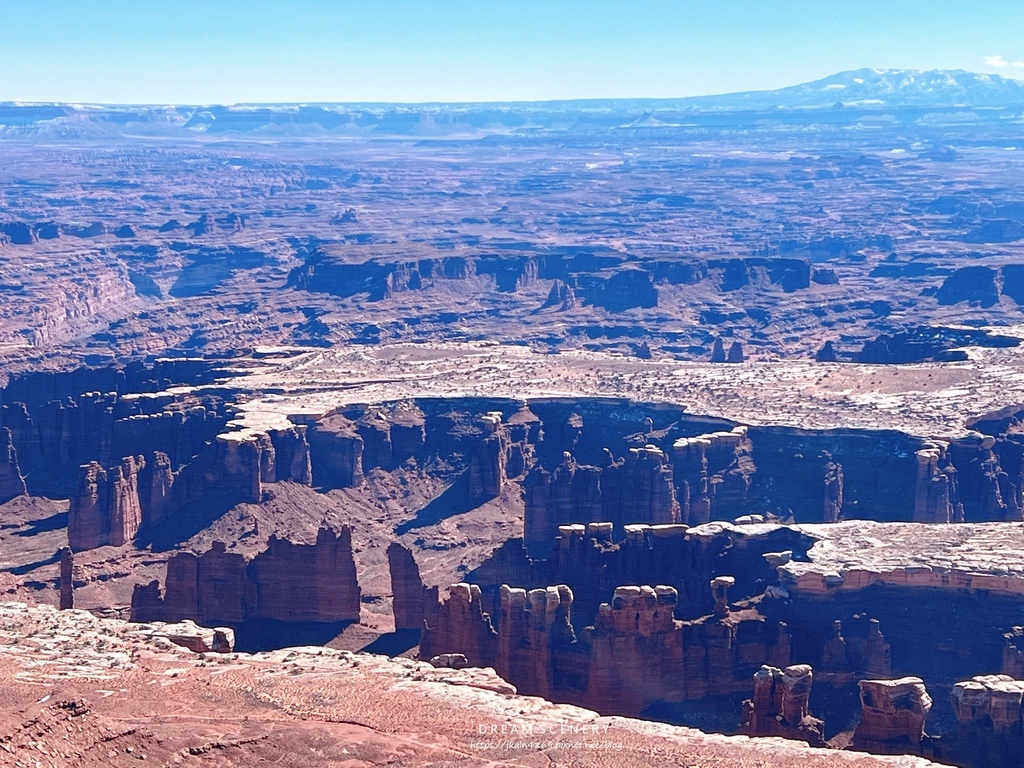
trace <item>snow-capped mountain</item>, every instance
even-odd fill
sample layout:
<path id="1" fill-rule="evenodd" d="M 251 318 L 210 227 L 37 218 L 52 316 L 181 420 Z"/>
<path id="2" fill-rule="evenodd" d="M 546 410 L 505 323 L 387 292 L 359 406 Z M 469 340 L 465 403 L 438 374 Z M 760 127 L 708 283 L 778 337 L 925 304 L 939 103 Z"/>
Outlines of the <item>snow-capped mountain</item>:
<path id="1" fill-rule="evenodd" d="M 736 109 L 763 109 L 777 107 L 801 108 L 830 106 L 839 103 L 852 106 L 909 107 L 967 106 L 976 107 L 1024 104 L 1024 81 L 994 75 L 957 70 L 942 70 L 876 69 L 866 68 L 838 73 L 822 79 L 771 91 L 755 91 L 685 99 L 691 108 Z"/>

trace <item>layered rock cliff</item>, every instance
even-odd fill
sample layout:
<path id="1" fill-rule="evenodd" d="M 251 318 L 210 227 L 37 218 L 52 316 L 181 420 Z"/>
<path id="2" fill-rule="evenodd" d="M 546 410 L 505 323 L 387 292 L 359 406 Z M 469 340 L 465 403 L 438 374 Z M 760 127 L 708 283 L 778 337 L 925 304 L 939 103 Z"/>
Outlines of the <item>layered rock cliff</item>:
<path id="1" fill-rule="evenodd" d="M 420 631 L 424 629 L 425 624 L 435 625 L 438 605 L 438 590 L 436 586 L 427 588 L 422 581 L 419 568 L 410 550 L 396 541 L 389 545 L 387 552 L 393 599 L 393 611 L 396 630 L 411 630 Z"/>
<path id="2" fill-rule="evenodd" d="M 670 586 L 617 587 L 611 603 L 602 603 L 595 622 L 577 637 L 572 625 L 573 592 L 566 584 L 528 591 L 502 586 L 496 625 L 484 608 L 481 591 L 475 585 L 456 584 L 440 609 L 436 625 L 427 627 L 420 644 L 423 658 L 449 653 L 462 653 L 472 665 L 492 666 L 521 691 L 558 701 L 583 702 L 603 713 L 640 713 L 652 706 L 743 692 L 751 688 L 752 673 L 766 663 L 790 665 L 790 640 L 784 624 L 771 622 L 752 609 L 684 622 L 673 619 L 679 593 Z"/>
<path id="3" fill-rule="evenodd" d="M 81 480 L 78 493 L 72 497 L 68 515 L 68 542 L 73 551 L 82 551 L 106 545 L 121 546 L 131 541 L 135 536 L 142 522 L 142 513 L 139 495 L 139 473 L 146 464 L 142 456 L 124 458 L 121 463 L 106 469 L 95 461 L 83 466 Z"/>
<path id="4" fill-rule="evenodd" d="M 359 620 L 360 593 L 352 551 L 351 530 L 344 526 L 338 533 L 321 527 L 314 544 L 298 544 L 271 536 L 264 551 L 250 558 L 229 551 L 221 541 L 200 556 L 186 551 L 176 554 L 168 561 L 166 580 L 162 590 L 158 581 L 136 587 L 132 600 L 132 618 L 138 621 L 191 619 L 201 624 L 235 626 L 254 619 L 266 619 L 284 622 L 346 622 Z"/>
<path id="5" fill-rule="evenodd" d="M 0 432 L 0 504 L 27 493 L 25 481 L 21 471 L 11 431 L 6 427 L 1 427 Z"/>

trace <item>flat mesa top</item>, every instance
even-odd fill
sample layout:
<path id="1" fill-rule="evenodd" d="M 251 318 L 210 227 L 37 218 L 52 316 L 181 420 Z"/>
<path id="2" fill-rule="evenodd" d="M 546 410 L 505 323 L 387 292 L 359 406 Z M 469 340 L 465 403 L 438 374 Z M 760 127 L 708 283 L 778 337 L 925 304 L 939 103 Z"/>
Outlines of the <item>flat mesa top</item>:
<path id="1" fill-rule="evenodd" d="M 284 360 L 268 360 L 231 381 L 231 386 L 254 392 L 271 389 L 275 393 L 256 397 L 241 406 L 240 424 L 255 430 L 266 429 L 287 414 L 318 414 L 346 404 L 432 397 L 498 397 L 524 399 L 551 397 L 625 397 L 639 401 L 675 403 L 685 406 L 689 412 L 728 418 L 743 424 L 787 426 L 811 429 L 892 429 L 927 438 L 953 438 L 967 434 L 966 419 L 996 410 L 1024 397 L 1024 353 L 1017 349 L 969 349 L 970 359 L 959 363 L 894 365 L 873 365 L 782 360 L 733 364 L 646 360 L 582 350 L 543 355 L 526 346 L 479 343 L 447 343 L 443 344 L 402 344 L 371 349 L 317 351 Z"/>
<path id="2" fill-rule="evenodd" d="M 794 528 L 817 539 L 808 553 L 809 562 L 790 562 L 778 567 L 783 586 L 798 593 L 811 594 L 854 590 L 877 584 L 977 591 L 1019 595 L 1024 594 L 1024 522 L 947 524 L 883 523 L 868 521 L 848 521 L 834 524 L 799 525 Z"/>

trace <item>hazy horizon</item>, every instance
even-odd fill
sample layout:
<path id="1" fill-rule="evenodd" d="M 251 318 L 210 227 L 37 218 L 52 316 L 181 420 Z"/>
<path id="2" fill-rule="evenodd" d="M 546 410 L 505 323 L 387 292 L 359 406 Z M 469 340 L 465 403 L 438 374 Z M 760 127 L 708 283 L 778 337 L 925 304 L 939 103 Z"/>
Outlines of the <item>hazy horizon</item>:
<path id="1" fill-rule="evenodd" d="M 458 0 L 435 6 L 401 0 L 371 5 L 304 0 L 284 5 L 265 1 L 206 4 L 193 1 L 139 5 L 116 0 L 99 0 L 89 5 L 45 0 L 4 8 L 10 36 L 1 55 L 6 76 L 0 87 L 0 101 L 124 104 L 422 103 L 551 101 L 602 99 L 678 98 L 780 88 L 859 68 L 958 69 L 1024 78 L 1024 23 L 1014 3 L 996 0 L 967 8 L 963 3 L 914 1 L 896 4 L 867 0 L 854 7 L 827 9 L 806 0 L 796 0 L 780 10 L 747 0 L 736 1 L 727 11 L 711 2 L 674 3 L 657 0 L 636 8 L 617 2 L 566 2 L 553 6 L 533 1 L 481 4 Z"/>

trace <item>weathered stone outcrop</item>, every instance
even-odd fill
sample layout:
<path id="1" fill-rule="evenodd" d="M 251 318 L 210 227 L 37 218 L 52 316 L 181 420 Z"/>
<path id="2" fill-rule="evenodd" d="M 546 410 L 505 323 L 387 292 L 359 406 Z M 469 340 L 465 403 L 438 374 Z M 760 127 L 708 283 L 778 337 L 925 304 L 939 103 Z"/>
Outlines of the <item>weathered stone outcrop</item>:
<path id="1" fill-rule="evenodd" d="M 217 497 L 231 504 L 243 502 L 258 503 L 262 500 L 263 483 L 273 481 L 275 474 L 273 449 L 269 438 L 266 434 L 248 435 L 237 432 L 228 432 L 217 436 L 204 457 L 206 461 L 199 461 L 188 468 L 194 473 L 198 473 L 203 486 L 193 492 L 195 497 Z"/>
<path id="2" fill-rule="evenodd" d="M 462 653 L 473 666 L 492 666 L 520 690 L 560 701 L 583 702 L 601 712 L 622 714 L 643 712 L 651 706 L 750 691 L 753 672 L 763 664 L 790 665 L 790 640 L 785 624 L 771 622 L 750 608 L 688 622 L 674 620 L 679 593 L 671 586 L 626 586 L 615 589 L 612 602 L 602 604 L 593 625 L 577 635 L 572 629 L 573 592 L 566 584 L 528 591 L 502 586 L 496 627 L 484 608 L 482 594 L 476 585 L 457 584 L 440 609 L 436 626 L 428 626 L 421 640 L 421 657 L 428 658 L 446 653 Z"/>
<path id="3" fill-rule="evenodd" d="M 939 304 L 948 305 L 966 302 L 984 307 L 989 307 L 999 302 L 1000 285 L 998 270 L 985 266 L 967 266 L 957 269 L 946 278 L 936 294 Z"/>
<path id="4" fill-rule="evenodd" d="M 269 435 L 275 454 L 275 466 L 274 481 L 290 481 L 305 485 L 312 485 L 312 472 L 310 450 L 306 435 L 307 425 L 296 425 L 285 429 L 277 429 L 269 431 Z"/>
<path id="5" fill-rule="evenodd" d="M 825 466 L 823 513 L 823 522 L 836 522 L 842 518 L 843 498 L 843 474 L 842 465 L 831 461 Z"/>
<path id="6" fill-rule="evenodd" d="M 73 554 L 70 547 L 64 547 L 60 550 L 59 557 L 59 606 L 60 610 L 68 610 L 74 607 L 73 559 Z"/>
<path id="7" fill-rule="evenodd" d="M 880 621 L 873 619 L 865 620 L 862 616 L 848 619 L 846 632 L 842 621 L 836 620 L 831 623 L 831 629 L 815 659 L 819 667 L 819 677 L 830 685 L 839 686 L 851 684 L 858 676 L 884 677 L 892 675 L 891 649 L 881 631 Z"/>
<path id="8" fill-rule="evenodd" d="M 991 768 L 1020 768 L 1024 763 L 1024 721 L 1021 716 L 1024 705 L 1024 681 L 1003 674 L 979 676 L 954 684 L 951 699 L 957 722 L 956 730 L 944 745 L 942 756 L 963 765 Z"/>
<path id="9" fill-rule="evenodd" d="M 163 638 L 177 645 L 187 648 L 196 653 L 230 653 L 234 650 L 235 639 L 233 630 L 228 627 L 219 627 L 211 628 L 200 626 L 191 620 L 186 619 L 180 622 L 168 623 L 157 622 L 148 636 L 154 639 Z"/>
<path id="10" fill-rule="evenodd" d="M 717 576 L 735 574 L 736 584 L 731 590 L 731 599 L 742 600 L 758 595 L 777 580 L 776 565 L 769 555 L 803 557 L 814 539 L 783 526 L 739 526 L 719 522 L 693 528 L 680 524 L 626 526 L 620 534 L 610 522 L 560 526 L 554 548 L 549 549 L 545 559 L 527 559 L 525 551 L 511 543 L 500 550 L 496 557 L 471 573 L 474 582 L 481 585 L 488 601 L 486 610 L 496 614 L 498 607 L 497 587 L 502 583 L 518 583 L 530 589 L 553 583 L 567 584 L 574 593 L 573 616 L 578 629 L 594 621 L 600 605 L 620 584 L 662 584 L 674 587 L 681 597 L 677 613 L 678 618 L 696 618 L 711 612 L 714 604 L 710 583 Z"/>
<path id="11" fill-rule="evenodd" d="M 574 309 L 577 305 L 577 299 L 573 286 L 559 280 L 555 280 L 543 306 L 545 307 L 557 307 L 561 311 L 568 311 Z"/>
<path id="12" fill-rule="evenodd" d="M 963 508 L 954 509 L 953 500 L 956 496 L 956 480 L 955 471 L 950 465 L 946 456 L 948 444 L 936 443 L 916 452 L 918 467 L 913 518 L 914 522 L 945 523 L 953 522 L 963 517 Z"/>
<path id="13" fill-rule="evenodd" d="M 268 619 L 286 622 L 342 622 L 359 620 L 360 594 L 352 552 L 350 528 L 344 527 L 338 533 L 322 527 L 313 544 L 298 544 L 271 536 L 264 551 L 250 558 L 228 552 L 223 543 L 217 541 L 210 550 L 200 555 L 182 551 L 169 559 L 163 594 L 157 581 L 136 588 L 132 601 L 132 618 L 138 621 L 191 619 L 200 624 L 236 626 L 252 619 Z"/>
<path id="14" fill-rule="evenodd" d="M 609 276 L 598 282 L 594 289 L 588 293 L 588 301 L 594 305 L 601 306 L 613 312 L 618 312 L 633 308 L 646 308 L 658 306 L 658 294 L 653 282 L 651 274 L 647 270 L 636 268 L 627 268 L 614 272 Z"/>
<path id="15" fill-rule="evenodd" d="M 524 483 L 526 511 L 524 517 L 524 536 L 527 548 L 533 553 L 542 554 L 547 552 L 558 531 L 560 525 L 603 519 L 600 482 L 601 468 L 578 465 L 570 453 L 565 452 L 562 463 L 552 473 L 538 466 L 527 477 Z"/>
<path id="16" fill-rule="evenodd" d="M 679 523 L 679 506 L 675 496 L 672 467 L 663 451 L 655 445 L 648 444 L 642 447 L 629 448 L 624 459 L 613 461 L 604 467 L 601 476 L 601 503 L 603 514 L 600 518 L 619 526 L 636 523 L 657 524 Z"/>
<path id="17" fill-rule="evenodd" d="M 27 493 L 24 477 L 22 476 L 16 449 L 14 445 L 11 430 L 6 427 L 0 427 L 0 504 Z"/>
<path id="18" fill-rule="evenodd" d="M 106 545 L 122 546 L 133 539 L 142 521 L 142 512 L 139 497 L 139 472 L 146 465 L 142 456 L 124 458 L 119 465 L 106 469 L 96 462 L 92 462 L 82 467 L 82 476 L 77 494 L 72 497 L 68 516 L 68 540 L 73 551 L 82 551 Z"/>
<path id="19" fill-rule="evenodd" d="M 606 450 L 603 467 L 579 466 L 570 453 L 564 452 L 562 464 L 551 474 L 538 466 L 526 479 L 525 542 L 532 553 L 541 554 L 547 551 L 560 525 L 582 523 L 594 520 L 610 521 L 619 530 L 632 523 L 660 524 L 677 523 L 679 519 L 679 505 L 676 499 L 672 468 L 663 451 L 654 445 L 628 449 L 625 459 L 616 460 Z"/>
<path id="20" fill-rule="evenodd" d="M 425 624 L 436 625 L 438 602 L 438 590 L 437 586 L 428 588 L 423 583 L 418 566 L 410 550 L 396 541 L 389 545 L 387 552 L 392 588 L 394 617 L 396 630 L 410 630 L 423 631 Z"/>
<path id="21" fill-rule="evenodd" d="M 918 753 L 925 735 L 925 722 L 933 704 L 922 680 L 916 676 L 889 680 L 860 680 L 859 685 L 861 708 L 861 718 L 853 737 L 853 747 L 858 750 L 885 754 Z"/>
<path id="22" fill-rule="evenodd" d="M 1022 501 L 1021 454 L 1014 441 L 1003 440 L 999 448 L 1011 471 L 1003 468 L 1000 455 L 995 449 L 1000 441 L 990 436 L 977 435 L 951 442 L 948 449 L 951 463 L 957 470 L 958 499 L 963 505 L 963 520 L 974 522 L 996 520 L 1021 520 L 1024 515 L 1024 501 Z"/>
<path id="23" fill-rule="evenodd" d="M 852 355 L 852 361 L 870 364 L 899 364 L 903 363 L 960 361 L 968 359 L 967 354 L 962 348 L 971 345 L 1001 348 L 1019 346 L 1020 340 L 1010 336 L 996 334 L 980 329 L 970 329 L 940 326 L 917 326 L 910 329 L 889 334 L 883 334 L 864 342 L 862 349 Z"/>
<path id="24" fill-rule="evenodd" d="M 174 485 L 176 477 L 171 460 L 165 453 L 156 450 L 147 461 L 140 476 L 140 500 L 145 524 L 158 525 L 167 520 L 174 511 L 177 501 L 174 495 Z"/>
<path id="25" fill-rule="evenodd" d="M 498 625 L 501 630 L 496 639 L 495 664 L 509 675 L 515 674 L 518 680 L 517 691 L 542 695 L 555 690 L 557 678 L 560 684 L 565 678 L 565 669 L 558 654 L 572 654 L 572 645 L 576 639 L 571 622 L 572 591 L 564 584 L 535 590 L 515 589 L 503 584 L 500 590 Z"/>
<path id="26" fill-rule="evenodd" d="M 158 450 L 170 458 L 175 470 L 192 461 L 225 425 L 225 418 L 203 405 L 181 406 L 173 402 L 173 396 L 147 397 L 120 396 L 117 392 L 84 392 L 75 396 L 39 402 L 27 395 L 19 379 L 8 386 L 15 394 L 4 393 L 5 400 L 12 396 L 25 397 L 33 404 L 13 400 L 0 408 L 0 423 L 11 430 L 21 470 L 28 476 L 32 492 L 65 493 L 71 490 L 61 484 L 73 468 L 93 460 L 107 467 L 125 455 L 149 455 Z M 40 388 L 56 389 L 58 385 L 35 382 Z M 156 386 L 158 382 L 142 381 L 141 386 Z M 212 405 L 218 398 L 211 396 L 205 399 Z M 74 378 L 65 384 L 74 388 Z M 113 386 L 121 380 L 114 376 Z"/>
<path id="27" fill-rule="evenodd" d="M 472 452 L 468 469 L 470 498 L 479 503 L 500 495 L 507 479 L 506 467 L 510 445 L 510 437 L 507 429 L 502 427 L 500 411 L 486 414 L 481 420 L 486 434 Z"/>
<path id="28" fill-rule="evenodd" d="M 361 484 L 363 477 L 362 456 L 365 442 L 352 421 L 340 415 L 334 415 L 316 422 L 307 433 L 310 448 L 312 481 L 315 486 L 325 488 L 337 488 L 350 487 Z"/>
<path id="29" fill-rule="evenodd" d="M 450 586 L 448 598 L 440 605 L 435 625 L 427 625 L 420 642 L 420 657 L 426 659 L 449 653 L 462 653 L 472 666 L 494 666 L 497 634 L 492 626 L 489 614 L 485 611 L 480 589 L 477 585 L 458 583 Z"/>
<path id="30" fill-rule="evenodd" d="M 792 665 L 783 670 L 765 664 L 754 676 L 754 694 L 752 699 L 742 702 L 742 731 L 749 736 L 777 736 L 804 741 L 815 746 L 824 746 L 824 722 L 809 715 L 809 700 L 813 679 L 813 671 L 809 665 Z"/>
<path id="31" fill-rule="evenodd" d="M 755 469 L 750 457 L 752 446 L 747 435 L 747 428 L 740 426 L 728 431 L 721 431 L 694 437 L 678 438 L 673 445 L 673 467 L 676 485 L 679 489 L 680 516 L 682 521 L 691 525 L 700 525 L 713 519 L 732 518 L 747 508 L 751 479 Z"/>
<path id="32" fill-rule="evenodd" d="M 1002 673 L 1016 679 L 1024 679 L 1024 627 L 1016 626 L 1004 634 L 1005 644 L 1003 652 L 1001 669 Z"/>

